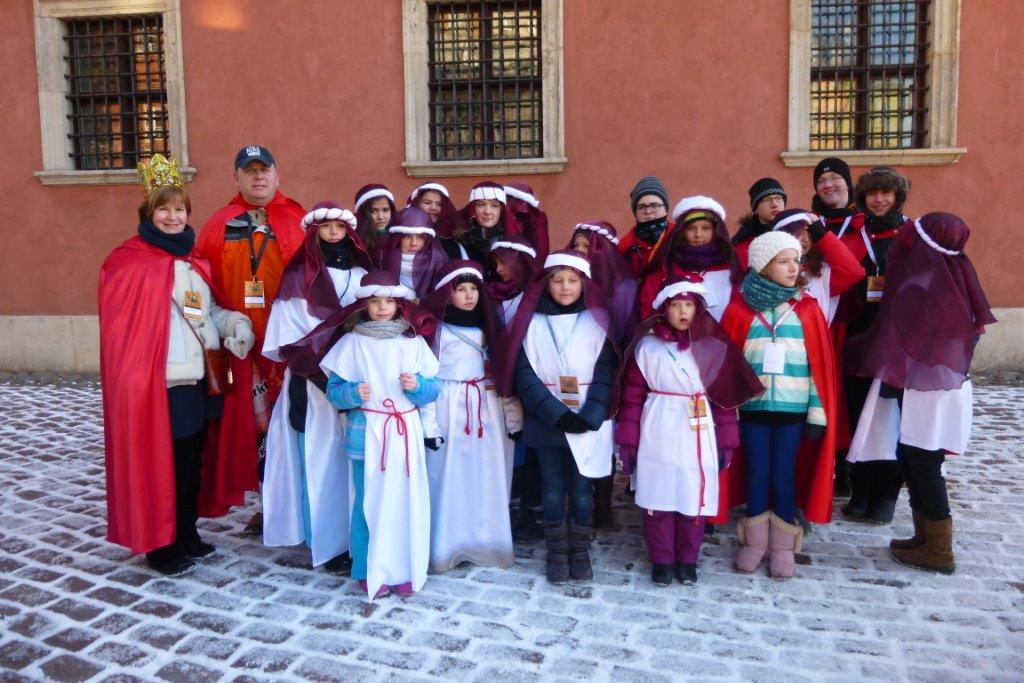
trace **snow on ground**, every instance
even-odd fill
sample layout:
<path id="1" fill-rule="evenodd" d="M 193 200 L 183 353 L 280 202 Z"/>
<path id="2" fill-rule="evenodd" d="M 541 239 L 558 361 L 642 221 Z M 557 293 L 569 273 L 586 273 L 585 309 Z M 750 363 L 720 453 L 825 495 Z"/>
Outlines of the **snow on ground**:
<path id="1" fill-rule="evenodd" d="M 947 466 L 956 525 L 957 574 L 948 578 L 896 566 L 886 551 L 892 534 L 909 535 L 910 523 L 904 492 L 894 528 L 858 525 L 838 519 L 807 537 L 795 580 L 776 583 L 763 574 L 744 576 L 730 570 L 736 544 L 733 527 L 721 530 L 717 544 L 705 546 L 697 587 L 654 587 L 639 534 L 640 516 L 627 499 L 617 495 L 618 531 L 598 536 L 593 583 L 552 587 L 544 582 L 542 545 L 520 547 L 513 569 L 465 568 L 430 577 L 424 591 L 408 599 L 390 597 L 371 605 L 358 595 L 353 582 L 312 569 L 303 549 L 270 549 L 240 532 L 253 506 L 202 523 L 204 535 L 219 548 L 192 575 L 175 580 L 159 577 L 121 548 L 105 543 L 101 400 L 94 380 L 31 384 L 8 380 L 0 388 L 4 416 L 0 432 L 0 680 L 123 681 L 375 680 L 455 678 L 467 680 L 604 679 L 623 681 L 699 679 L 818 680 L 1020 681 L 1024 678 L 1024 452 L 1021 442 L 1024 388 L 986 387 L 977 390 L 977 420 L 972 452 Z"/>

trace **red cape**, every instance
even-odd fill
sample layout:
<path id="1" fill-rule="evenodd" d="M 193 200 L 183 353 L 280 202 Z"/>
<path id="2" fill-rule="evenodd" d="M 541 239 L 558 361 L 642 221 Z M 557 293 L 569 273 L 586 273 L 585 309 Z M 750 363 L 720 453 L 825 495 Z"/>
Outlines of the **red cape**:
<path id="1" fill-rule="evenodd" d="M 804 440 L 798 454 L 796 468 L 796 502 L 810 522 L 825 524 L 831 521 L 836 423 L 836 372 L 830 334 L 819 306 L 813 297 L 803 296 L 794 309 L 802 325 L 810 369 L 826 415 L 827 423 L 824 439 L 816 442 Z M 728 523 L 729 509 L 746 501 L 747 485 L 742 447 L 736 453 L 731 466 L 720 473 L 719 513 L 711 522 L 719 524 Z M 755 314 L 736 289 L 723 317 L 721 326 L 737 346 L 742 349 Z"/>
<path id="2" fill-rule="evenodd" d="M 223 288 L 223 266 L 222 259 L 226 222 L 251 209 L 259 208 L 247 203 L 239 192 L 226 206 L 215 213 L 204 225 L 198 236 L 195 251 L 196 255 L 210 262 L 212 274 L 218 287 Z M 300 224 L 306 212 L 300 204 L 277 191 L 274 197 L 265 207 L 269 221 L 282 254 L 283 263 L 287 264 L 302 243 L 305 234 Z"/>
<path id="3" fill-rule="evenodd" d="M 135 236 L 116 248 L 102 264 L 99 281 L 99 307 L 103 406 L 107 483 L 108 539 L 139 554 L 172 543 L 176 533 L 172 442 L 166 387 L 166 366 L 170 320 L 168 302 L 173 284 L 174 257 Z M 226 513 L 231 505 L 241 504 L 245 490 L 256 487 L 255 436 L 249 391 L 237 390 L 225 397 L 223 418 L 211 423 L 204 454 L 200 491 L 200 515 L 211 516 Z M 237 386 L 247 387 L 248 364 L 231 359 Z M 193 266 L 215 293 L 207 261 L 192 258 Z M 247 478 L 239 462 L 251 453 Z M 248 421 L 240 407 L 249 404 Z"/>

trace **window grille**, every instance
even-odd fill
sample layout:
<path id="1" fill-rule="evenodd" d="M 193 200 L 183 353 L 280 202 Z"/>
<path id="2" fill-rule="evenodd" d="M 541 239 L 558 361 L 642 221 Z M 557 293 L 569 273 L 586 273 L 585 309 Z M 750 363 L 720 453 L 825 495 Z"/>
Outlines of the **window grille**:
<path id="1" fill-rule="evenodd" d="M 927 136 L 927 87 L 930 0 L 812 0 L 810 111 L 810 150 L 860 150 L 924 148 Z"/>
<path id="2" fill-rule="evenodd" d="M 71 150 L 75 170 L 135 168 L 138 162 L 158 153 L 167 154 L 169 150 L 162 19 L 160 14 L 66 20 L 66 52 Z"/>
<path id="3" fill-rule="evenodd" d="M 434 161 L 542 158 L 542 87 L 540 37 L 541 29 L 541 0 L 465 0 L 430 3 L 428 18 L 428 54 L 430 110 L 430 157 Z"/>

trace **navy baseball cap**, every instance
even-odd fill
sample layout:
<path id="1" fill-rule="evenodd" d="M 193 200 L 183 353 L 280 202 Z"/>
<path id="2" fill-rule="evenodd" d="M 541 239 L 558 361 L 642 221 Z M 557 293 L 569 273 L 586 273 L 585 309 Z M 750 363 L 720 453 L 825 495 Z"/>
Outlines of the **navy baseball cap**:
<path id="1" fill-rule="evenodd" d="M 247 146 L 240 149 L 235 156 L 234 169 L 244 168 L 254 161 L 259 161 L 268 166 L 273 166 L 275 162 L 273 156 L 269 150 L 261 146 Z"/>

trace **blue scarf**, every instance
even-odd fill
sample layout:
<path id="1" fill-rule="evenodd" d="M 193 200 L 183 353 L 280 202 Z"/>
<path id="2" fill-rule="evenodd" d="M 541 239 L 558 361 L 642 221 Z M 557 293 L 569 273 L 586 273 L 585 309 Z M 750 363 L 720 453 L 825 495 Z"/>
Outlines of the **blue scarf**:
<path id="1" fill-rule="evenodd" d="M 741 285 L 741 292 L 748 306 L 756 311 L 772 310 L 783 303 L 798 296 L 800 290 L 796 287 L 786 287 L 768 279 L 753 270 L 749 270 Z"/>

